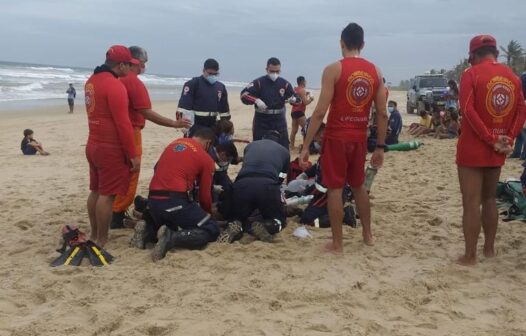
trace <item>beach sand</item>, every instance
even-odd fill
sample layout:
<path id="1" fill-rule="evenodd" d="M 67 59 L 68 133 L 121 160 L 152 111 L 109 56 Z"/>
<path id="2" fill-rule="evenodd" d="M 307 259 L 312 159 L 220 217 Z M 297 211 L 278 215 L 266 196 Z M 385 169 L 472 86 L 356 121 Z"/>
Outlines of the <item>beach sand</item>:
<path id="1" fill-rule="evenodd" d="M 0 335 L 377 335 L 526 335 L 526 224 L 519 222 L 500 222 L 497 238 L 498 257 L 486 260 L 480 253 L 480 264 L 469 269 L 453 263 L 464 250 L 461 222 L 461 201 L 454 160 L 456 141 L 424 139 L 425 146 L 416 151 L 386 153 L 384 168 L 378 173 L 372 188 L 373 227 L 377 245 L 368 248 L 361 242 L 361 229 L 344 228 L 345 252 L 343 256 L 326 255 L 320 249 L 330 236 L 330 229 L 311 229 L 314 239 L 298 240 L 290 234 L 297 225 L 297 218 L 292 219 L 274 244 L 260 243 L 223 245 L 211 244 L 202 251 L 176 251 L 157 263 L 151 263 L 150 252 L 129 247 L 131 229 L 111 231 L 107 250 L 117 258 L 111 266 L 100 268 L 86 266 L 50 268 L 49 263 L 56 258 L 61 226 L 74 223 L 89 232 L 86 207 L 88 192 L 88 168 L 84 153 L 88 127 L 83 106 L 77 106 L 74 115 L 67 114 L 65 106 L 0 114 L 0 195 L 2 213 L 0 243 Z M 165 146 L 182 132 L 148 123 L 143 135 L 144 153 L 138 194 L 146 195 L 154 164 Z M 250 139 L 253 110 L 239 102 L 237 94 L 230 97 L 237 138 Z M 51 156 L 22 157 L 19 146 L 24 128 L 32 128 Z M 519 177 L 522 170 L 519 160 L 509 160 L 501 177 Z M 167 116 L 174 116 L 176 102 L 154 104 L 154 109 Z M 405 92 L 392 92 L 390 97 L 398 101 L 400 111 L 405 111 Z M 418 118 L 403 113 L 405 125 Z"/>

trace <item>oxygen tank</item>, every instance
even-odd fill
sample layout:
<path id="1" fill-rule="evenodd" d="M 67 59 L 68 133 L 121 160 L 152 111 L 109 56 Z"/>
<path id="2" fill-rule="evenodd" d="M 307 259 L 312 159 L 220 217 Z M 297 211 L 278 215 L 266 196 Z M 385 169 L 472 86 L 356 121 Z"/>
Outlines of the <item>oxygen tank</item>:
<path id="1" fill-rule="evenodd" d="M 418 141 L 419 140 L 414 140 L 409 142 L 401 143 L 390 145 L 387 146 L 388 151 L 408 151 L 417 149 L 423 144 Z"/>

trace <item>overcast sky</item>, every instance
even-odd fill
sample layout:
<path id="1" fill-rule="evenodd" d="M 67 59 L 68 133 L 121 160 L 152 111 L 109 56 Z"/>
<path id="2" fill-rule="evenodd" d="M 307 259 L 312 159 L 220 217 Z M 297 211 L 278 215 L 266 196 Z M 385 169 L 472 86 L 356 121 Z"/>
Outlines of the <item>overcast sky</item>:
<path id="1" fill-rule="evenodd" d="M 204 60 L 209 57 L 218 59 L 222 79 L 230 81 L 249 81 L 263 74 L 267 58 L 277 56 L 282 62 L 282 76 L 293 82 L 298 75 L 305 75 L 311 86 L 317 86 L 324 66 L 340 57 L 339 36 L 344 26 L 350 22 L 357 22 L 364 28 L 366 45 L 362 55 L 377 64 L 382 70 L 386 79 L 394 84 L 430 69 L 450 68 L 467 55 L 468 40 L 476 34 L 489 33 L 494 35 L 500 45 L 505 45 L 513 38 L 526 47 L 526 0 L 378 0 L 362 1 L 340 0 L 269 0 L 265 1 L 201 0 L 178 1 L 174 0 L 68 0 L 0 0 L 0 38 L 2 45 L 0 60 L 60 65 L 92 67 L 103 62 L 105 52 L 111 44 L 140 45 L 147 49 L 149 54 L 148 72 L 184 76 L 192 76 L 200 74 Z"/>

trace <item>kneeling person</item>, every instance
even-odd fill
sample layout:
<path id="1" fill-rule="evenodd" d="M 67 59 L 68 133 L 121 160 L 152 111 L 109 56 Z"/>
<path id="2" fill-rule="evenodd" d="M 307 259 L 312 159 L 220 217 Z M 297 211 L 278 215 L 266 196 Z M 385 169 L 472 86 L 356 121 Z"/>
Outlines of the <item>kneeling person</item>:
<path id="1" fill-rule="evenodd" d="M 290 155 L 287 149 L 279 144 L 280 134 L 276 131 L 270 131 L 260 140 L 254 141 L 245 148 L 243 165 L 233 186 L 231 215 L 243 223 L 243 230 L 253 234 L 260 240 L 270 242 L 273 234 L 280 232 L 286 225 L 286 216 L 280 188 L 281 183 L 286 175 L 290 161 Z M 249 223 L 248 219 L 256 209 L 264 220 Z"/>
<path id="2" fill-rule="evenodd" d="M 215 241 L 220 232 L 216 222 L 210 218 L 212 200 L 211 196 L 212 178 L 214 171 L 214 163 L 207 152 L 213 144 L 215 137 L 214 132 L 208 128 L 201 128 L 196 130 L 192 138 L 183 138 L 175 140 L 165 149 L 155 167 L 155 172 L 150 184 L 148 203 L 150 213 L 157 227 L 157 242 L 152 253 L 152 259 L 156 261 L 164 258 L 168 250 L 176 247 L 185 248 L 203 248 L 208 242 Z M 190 199 L 189 195 L 194 188 L 196 181 L 199 185 L 199 204 L 195 201 Z"/>

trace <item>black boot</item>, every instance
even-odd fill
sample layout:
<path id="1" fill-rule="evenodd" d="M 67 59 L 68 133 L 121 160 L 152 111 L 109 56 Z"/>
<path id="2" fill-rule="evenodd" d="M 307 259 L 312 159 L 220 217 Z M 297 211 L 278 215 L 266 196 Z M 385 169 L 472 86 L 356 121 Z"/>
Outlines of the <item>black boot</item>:
<path id="1" fill-rule="evenodd" d="M 152 258 L 154 262 L 164 258 L 168 250 L 174 248 L 199 249 L 205 247 L 209 241 L 213 240 L 210 234 L 206 231 L 198 228 L 189 230 L 174 231 L 163 225 L 157 232 L 157 238 L 158 240 L 152 251 Z"/>
<path id="2" fill-rule="evenodd" d="M 141 213 L 144 213 L 147 208 L 148 203 L 148 199 L 145 198 L 140 195 L 137 195 L 134 200 L 134 206 L 135 210 Z"/>
<path id="3" fill-rule="evenodd" d="M 124 224 L 123 221 L 126 216 L 125 217 L 125 212 L 113 212 L 112 216 L 112 220 L 110 225 L 110 229 L 120 229 L 124 228 Z"/>

